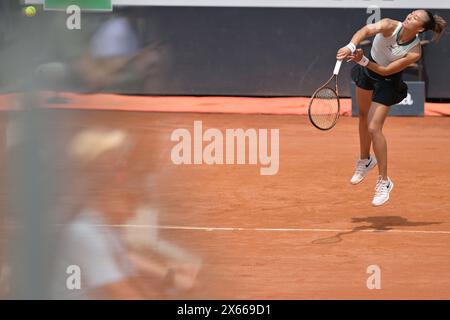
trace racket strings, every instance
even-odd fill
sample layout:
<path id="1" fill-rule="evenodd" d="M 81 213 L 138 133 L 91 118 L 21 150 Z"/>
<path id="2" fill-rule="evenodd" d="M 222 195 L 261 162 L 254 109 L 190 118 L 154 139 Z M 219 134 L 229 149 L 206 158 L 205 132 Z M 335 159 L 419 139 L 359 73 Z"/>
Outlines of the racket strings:
<path id="1" fill-rule="evenodd" d="M 335 123 L 339 115 L 339 105 L 338 98 L 334 90 L 325 87 L 318 91 L 314 97 L 311 103 L 310 110 L 310 117 L 314 124 L 323 129 L 328 129 L 332 127 Z"/>

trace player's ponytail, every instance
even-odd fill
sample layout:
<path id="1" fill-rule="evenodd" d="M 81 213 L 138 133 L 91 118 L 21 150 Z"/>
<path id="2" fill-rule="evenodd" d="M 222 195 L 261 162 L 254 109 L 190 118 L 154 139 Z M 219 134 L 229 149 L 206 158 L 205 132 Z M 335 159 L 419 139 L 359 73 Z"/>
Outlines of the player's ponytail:
<path id="1" fill-rule="evenodd" d="M 439 41 L 448 25 L 448 24 L 445 19 L 438 15 L 433 15 L 430 11 L 426 10 L 426 11 L 428 15 L 429 19 L 425 25 L 425 31 L 426 31 L 430 30 L 434 32 L 433 42 L 434 41 L 438 42 Z"/>
<path id="2" fill-rule="evenodd" d="M 435 25 L 435 29 L 434 27 L 433 31 L 435 34 L 433 38 L 433 40 L 439 41 L 439 40 L 444 32 L 445 29 L 447 28 L 448 24 L 445 19 L 438 15 L 434 15 Z"/>

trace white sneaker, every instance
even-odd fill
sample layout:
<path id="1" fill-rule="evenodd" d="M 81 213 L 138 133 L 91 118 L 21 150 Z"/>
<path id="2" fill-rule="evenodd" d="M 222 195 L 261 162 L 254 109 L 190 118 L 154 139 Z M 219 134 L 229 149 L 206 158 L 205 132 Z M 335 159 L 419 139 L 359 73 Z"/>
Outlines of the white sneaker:
<path id="1" fill-rule="evenodd" d="M 351 183 L 354 185 L 359 184 L 366 176 L 370 170 L 374 168 L 377 164 L 377 161 L 375 157 L 371 156 L 370 155 L 369 159 L 361 159 L 357 161 L 357 163 L 354 175 L 351 179 Z"/>
<path id="2" fill-rule="evenodd" d="M 388 180 L 382 180 L 382 176 L 379 176 L 376 186 L 375 190 L 375 194 L 372 203 L 373 206 L 380 206 L 386 203 L 389 199 L 389 195 L 392 190 L 393 190 L 394 186 L 394 184 L 390 178 L 388 176 Z"/>

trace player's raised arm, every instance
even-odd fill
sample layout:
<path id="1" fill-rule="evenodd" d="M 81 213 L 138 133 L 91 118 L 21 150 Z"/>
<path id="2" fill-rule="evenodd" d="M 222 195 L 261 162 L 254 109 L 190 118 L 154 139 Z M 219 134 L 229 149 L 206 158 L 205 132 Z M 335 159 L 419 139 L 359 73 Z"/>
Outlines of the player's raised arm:
<path id="1" fill-rule="evenodd" d="M 348 45 L 338 50 L 337 57 L 336 55 L 337 60 L 343 60 L 350 56 L 351 54 L 355 53 L 357 47 L 363 40 L 373 36 L 381 32 L 383 35 L 387 35 L 392 32 L 395 27 L 395 21 L 388 19 L 383 19 L 378 22 L 373 24 L 369 24 L 358 30 L 354 35 Z"/>

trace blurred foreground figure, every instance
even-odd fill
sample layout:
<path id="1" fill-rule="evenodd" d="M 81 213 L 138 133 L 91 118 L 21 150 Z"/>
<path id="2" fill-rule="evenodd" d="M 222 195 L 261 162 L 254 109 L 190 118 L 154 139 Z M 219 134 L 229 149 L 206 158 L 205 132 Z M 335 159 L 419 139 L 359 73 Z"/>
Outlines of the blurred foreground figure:
<path id="1" fill-rule="evenodd" d="M 77 133 L 69 145 L 68 154 L 74 165 L 70 199 L 77 199 L 70 206 L 69 214 L 60 231 L 61 237 L 58 260 L 58 266 L 54 283 L 54 298 L 92 299 L 140 299 L 155 296 L 159 293 L 184 291 L 192 288 L 200 266 L 191 264 L 174 264 L 153 260 L 143 251 L 132 251 L 126 244 L 123 232 L 140 207 L 146 200 L 147 189 L 141 176 L 130 173 L 128 161 L 133 150 L 133 144 L 128 135 L 120 130 L 98 129 L 89 129 Z"/>
<path id="2" fill-rule="evenodd" d="M 56 61 L 40 65 L 36 70 L 37 77 L 46 81 L 49 87 L 56 90 L 75 90 L 90 93 L 98 92 L 107 89 L 117 92 L 140 92 L 139 88 L 145 85 L 149 78 L 154 78 L 155 69 L 163 65 L 167 54 L 166 49 L 158 42 L 153 41 L 148 45 L 144 45 L 140 39 L 138 29 L 138 17 L 133 10 L 126 8 L 121 10 L 102 24 L 91 37 L 85 49 L 76 57 L 67 62 Z"/>

